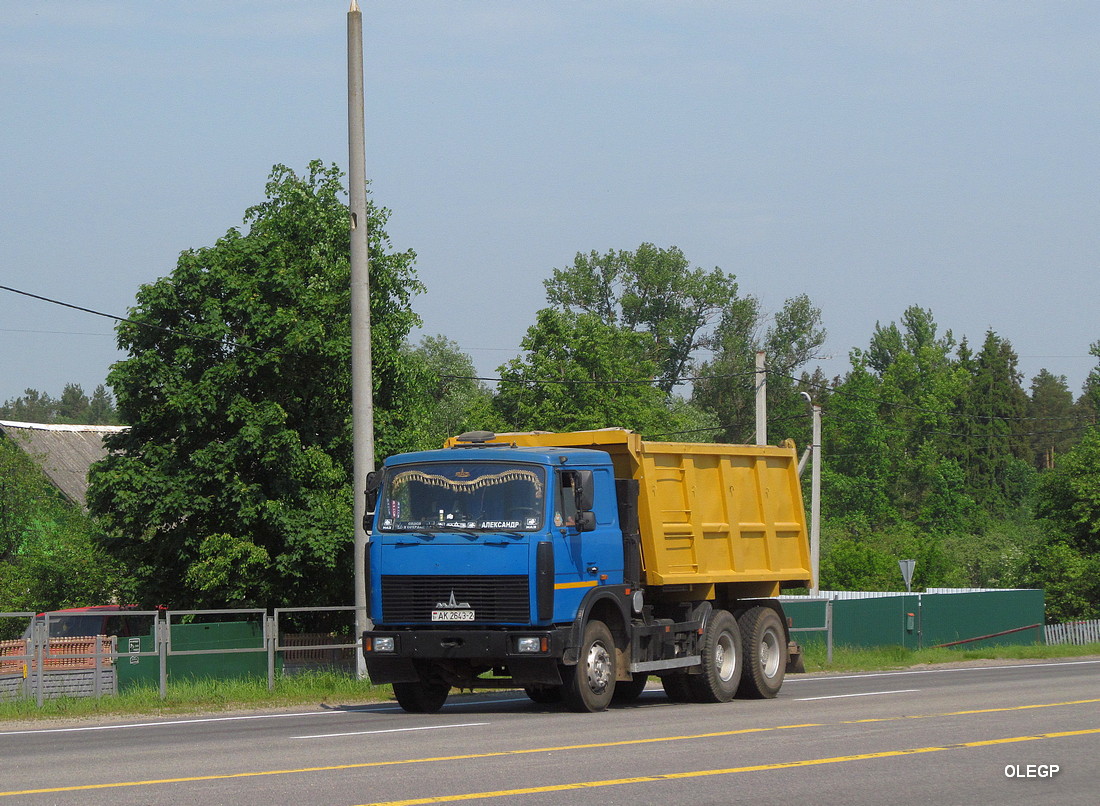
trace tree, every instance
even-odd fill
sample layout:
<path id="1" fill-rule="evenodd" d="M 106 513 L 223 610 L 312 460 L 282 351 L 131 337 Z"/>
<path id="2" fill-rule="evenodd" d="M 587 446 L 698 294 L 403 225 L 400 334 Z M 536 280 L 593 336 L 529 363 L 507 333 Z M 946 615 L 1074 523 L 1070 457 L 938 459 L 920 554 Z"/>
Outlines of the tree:
<path id="1" fill-rule="evenodd" d="M 143 604 L 168 603 L 175 607 L 342 603 L 350 600 L 352 575 L 349 271 L 348 206 L 342 201 L 341 172 L 314 161 L 304 177 L 281 165 L 273 169 L 263 202 L 245 211 L 246 233 L 232 228 L 214 246 L 184 251 L 171 275 L 141 287 L 128 321 L 117 326 L 119 346 L 130 354 L 113 368 L 109 378 L 129 430 L 108 440 L 114 454 L 92 468 L 89 505 L 108 531 L 111 551 L 132 572 Z M 370 207 L 371 316 L 376 450 L 383 455 L 419 445 L 426 408 L 418 365 L 407 362 L 401 348 L 416 320 L 409 299 L 422 288 L 413 271 L 414 252 L 392 252 L 384 228 L 388 210 Z"/>
<path id="2" fill-rule="evenodd" d="M 475 378 L 476 373 L 471 358 L 460 350 L 457 344 L 443 336 L 424 336 L 417 347 L 406 345 L 405 350 L 409 361 L 421 362 L 430 402 L 430 409 L 425 427 L 424 447 L 439 447 L 446 438 L 472 430 L 506 431 L 510 429 L 493 407 L 493 392 L 482 382 Z"/>
<path id="3" fill-rule="evenodd" d="M 699 348 L 709 345 L 712 333 L 708 329 L 737 298 L 736 278 L 716 267 L 710 271 L 690 267 L 689 261 L 677 247 L 661 248 L 644 242 L 633 252 L 611 250 L 602 255 L 593 250 L 587 256 L 578 252 L 572 266 L 554 270 L 551 278 L 545 282 L 548 302 L 560 310 L 592 314 L 602 322 L 647 335 L 645 356 L 655 363 L 659 389 L 668 394 L 680 382 Z"/>
<path id="4" fill-rule="evenodd" d="M 1030 436 L 1031 458 L 1036 469 L 1046 469 L 1054 466 L 1056 460 L 1076 442 L 1078 433 L 1078 421 L 1075 416 L 1073 396 L 1064 375 L 1056 376 L 1044 368 L 1031 380 L 1028 410 L 1028 416 L 1033 425 Z"/>
<path id="5" fill-rule="evenodd" d="M 60 398 L 56 399 L 35 389 L 26 389 L 22 396 L 6 401 L 0 408 L 0 419 L 5 419 L 48 424 L 61 423 L 91 425 L 113 425 L 119 422 L 112 397 L 103 385 L 98 385 L 90 400 L 79 384 L 66 384 Z"/>
<path id="6" fill-rule="evenodd" d="M 1100 363 L 1090 371 L 1083 385 L 1081 397 L 1077 400 L 1077 407 L 1085 418 L 1089 419 L 1094 423 L 1100 422 Z M 1100 360 L 1100 341 L 1096 341 L 1090 347 L 1089 353 Z"/>
<path id="7" fill-rule="evenodd" d="M 823 451 L 822 485 L 829 495 L 823 495 L 823 517 L 831 522 L 844 525 L 848 534 L 865 534 L 874 528 L 894 522 L 899 515 L 892 498 L 894 473 L 891 468 L 891 434 L 880 415 L 877 399 L 879 394 L 878 379 L 854 357 L 853 368 L 838 391 L 830 397 L 830 406 L 823 413 L 822 441 Z"/>
<path id="8" fill-rule="evenodd" d="M 1087 431 L 1079 444 L 1069 451 L 1055 467 L 1041 476 L 1036 491 L 1036 514 L 1053 522 L 1074 548 L 1087 554 L 1100 554 L 1100 428 L 1092 428 Z"/>
<path id="9" fill-rule="evenodd" d="M 725 310 L 710 342 L 714 358 L 700 365 L 692 396 L 694 404 L 714 413 L 723 428 L 722 439 L 736 443 L 749 441 L 755 426 L 755 354 L 763 350 L 767 359 L 767 400 L 769 421 L 781 425 L 781 435 L 796 437 L 803 445 L 809 440 L 809 415 L 801 391 L 814 392 L 815 402 L 824 402 L 818 391 L 825 388 L 822 374 L 796 376 L 808 362 L 818 357 L 827 335 L 822 323 L 820 309 L 813 305 L 805 294 L 787 299 L 768 325 L 756 299 L 751 297 L 734 300 Z"/>
<path id="10" fill-rule="evenodd" d="M 46 479 L 28 456 L 7 438 L 0 434 L 0 611 L 41 611 L 69 607 L 109 603 L 115 595 L 124 595 L 119 565 L 96 545 L 97 530 L 89 517 L 66 501 Z"/>
<path id="11" fill-rule="evenodd" d="M 1028 410 L 1028 398 L 1020 384 L 1022 376 L 1018 369 L 1018 358 L 1010 343 L 988 330 L 980 353 L 961 364 L 969 376 L 956 408 L 958 416 L 950 431 L 958 434 L 953 448 L 949 443 L 946 452 L 964 466 L 972 494 L 990 512 L 1008 512 L 1018 508 L 1030 489 L 1029 446 L 1026 438 L 1021 437 Z"/>
<path id="12" fill-rule="evenodd" d="M 520 343 L 525 354 L 500 367 L 501 381 L 494 401 L 501 418 L 517 430 L 541 430 L 562 431 L 617 427 L 633 429 L 647 435 L 676 433 L 679 439 L 691 440 L 706 439 L 713 431 L 713 422 L 684 401 L 665 394 L 656 383 L 657 365 L 647 357 L 647 335 L 610 324 L 593 313 L 572 313 L 549 308 L 538 311 L 537 320 Z"/>

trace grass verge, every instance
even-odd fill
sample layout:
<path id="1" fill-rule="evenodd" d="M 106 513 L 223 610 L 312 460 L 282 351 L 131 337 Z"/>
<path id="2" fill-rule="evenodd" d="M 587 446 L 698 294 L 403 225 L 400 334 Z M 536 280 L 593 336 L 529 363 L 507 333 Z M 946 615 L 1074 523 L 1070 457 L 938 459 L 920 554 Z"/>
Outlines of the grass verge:
<path id="1" fill-rule="evenodd" d="M 41 709 L 33 698 L 0 702 L 0 721 L 52 719 L 79 719 L 106 716 L 130 716 L 135 715 L 164 716 L 248 709 L 275 709 L 287 707 L 307 707 L 353 705 L 392 700 L 392 687 L 361 682 L 346 674 L 332 673 L 316 673 L 277 678 L 274 691 L 269 691 L 266 679 L 250 678 L 221 680 L 193 679 L 169 682 L 166 699 L 161 700 L 158 687 L 141 685 L 128 688 L 118 694 L 97 699 L 91 697 L 46 699 Z"/>
<path id="2" fill-rule="evenodd" d="M 868 648 L 834 647 L 832 663 L 827 662 L 827 652 L 823 643 L 815 642 L 803 646 L 806 672 L 846 672 L 891 670 L 918 666 L 976 660 L 1005 660 L 1048 659 L 1100 655 L 1100 642 L 1081 646 L 1032 644 L 1026 645 L 994 646 L 979 648 L 936 648 L 913 650 L 898 646 Z"/>

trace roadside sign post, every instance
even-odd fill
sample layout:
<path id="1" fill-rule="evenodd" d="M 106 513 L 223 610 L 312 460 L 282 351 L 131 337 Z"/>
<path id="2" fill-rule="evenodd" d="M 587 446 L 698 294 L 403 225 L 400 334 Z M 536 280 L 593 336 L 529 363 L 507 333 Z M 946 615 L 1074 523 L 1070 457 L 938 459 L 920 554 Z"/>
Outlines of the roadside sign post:
<path id="1" fill-rule="evenodd" d="M 911 593 L 911 586 L 915 564 L 916 561 L 911 559 L 907 559 L 905 560 L 899 560 L 899 565 L 904 582 L 906 586 L 906 591 Z"/>

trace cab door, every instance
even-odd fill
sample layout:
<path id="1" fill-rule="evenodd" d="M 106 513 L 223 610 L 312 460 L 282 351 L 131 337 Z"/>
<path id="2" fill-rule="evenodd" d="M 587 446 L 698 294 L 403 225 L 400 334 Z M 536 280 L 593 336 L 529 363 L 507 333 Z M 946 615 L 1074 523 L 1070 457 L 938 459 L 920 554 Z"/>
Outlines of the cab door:
<path id="1" fill-rule="evenodd" d="M 584 597 L 591 589 L 603 584 L 621 584 L 623 576 L 623 545 L 618 526 L 612 474 L 610 468 L 578 469 L 555 469 L 553 489 L 552 526 L 555 548 L 555 621 L 573 620 Z"/>

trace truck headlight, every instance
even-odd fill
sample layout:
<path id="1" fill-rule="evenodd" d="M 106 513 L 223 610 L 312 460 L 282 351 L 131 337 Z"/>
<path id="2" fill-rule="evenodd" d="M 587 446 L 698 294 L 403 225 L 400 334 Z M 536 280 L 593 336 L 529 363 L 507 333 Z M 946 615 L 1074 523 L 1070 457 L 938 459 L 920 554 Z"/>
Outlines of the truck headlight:
<path id="1" fill-rule="evenodd" d="M 393 652 L 395 649 L 395 639 L 391 636 L 381 636 L 373 639 L 373 650 L 376 652 Z"/>
<path id="2" fill-rule="evenodd" d="M 522 653 L 538 653 L 544 651 L 540 637 L 519 637 L 517 640 L 517 652 Z"/>

